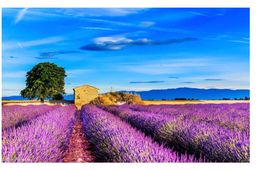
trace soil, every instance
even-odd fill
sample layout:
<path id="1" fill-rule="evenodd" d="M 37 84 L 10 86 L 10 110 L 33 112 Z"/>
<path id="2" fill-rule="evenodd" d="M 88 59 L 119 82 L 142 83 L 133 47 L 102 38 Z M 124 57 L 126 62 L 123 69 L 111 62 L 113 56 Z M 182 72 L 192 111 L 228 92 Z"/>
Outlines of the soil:
<path id="1" fill-rule="evenodd" d="M 77 118 L 77 119 L 73 128 L 73 130 L 72 135 L 70 139 L 67 153 L 66 153 L 64 158 L 64 162 L 94 162 L 94 157 L 90 150 L 90 145 L 86 139 L 83 131 L 82 120 L 81 122 L 79 113 L 78 111 Z"/>

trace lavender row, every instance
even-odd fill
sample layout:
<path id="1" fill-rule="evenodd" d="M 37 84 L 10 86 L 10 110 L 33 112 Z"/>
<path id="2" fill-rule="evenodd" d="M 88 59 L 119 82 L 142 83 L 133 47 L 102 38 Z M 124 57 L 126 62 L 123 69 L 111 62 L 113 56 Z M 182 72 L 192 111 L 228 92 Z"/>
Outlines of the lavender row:
<path id="1" fill-rule="evenodd" d="M 232 131 L 217 125 L 202 121 L 198 123 L 189 119 L 184 119 L 181 117 L 175 117 L 171 115 L 166 115 L 148 112 L 138 112 L 124 107 L 113 107 L 105 107 L 104 109 L 118 116 L 124 120 L 128 122 L 133 126 L 141 130 L 148 135 L 152 136 L 154 139 L 160 143 L 164 143 L 175 150 L 182 152 L 192 153 L 196 155 L 200 155 L 201 154 L 206 157 L 208 161 L 229 162 L 249 162 L 249 133 L 242 131 Z"/>
<path id="2" fill-rule="evenodd" d="M 73 124 L 75 120 L 75 114 L 76 110 L 74 106 L 70 105 L 53 110 L 44 115 L 38 117 L 30 121 L 26 125 L 16 128 L 9 128 L 2 131 L 2 158 L 3 162 L 61 162 L 67 147 L 71 133 Z"/>
<path id="3" fill-rule="evenodd" d="M 177 153 L 173 152 L 169 149 L 165 148 L 154 142 L 151 138 L 144 136 L 144 134 L 138 131 L 132 127 L 128 124 L 124 122 L 117 117 L 94 106 L 86 105 L 82 108 L 81 113 L 85 133 L 89 141 L 94 147 L 94 152 L 96 156 L 100 161 L 109 162 L 192 162 L 196 159 L 192 156 L 181 154 L 183 155 L 177 155 Z"/>
<path id="4" fill-rule="evenodd" d="M 181 117 L 184 119 L 190 119 L 194 122 L 201 122 L 201 121 L 210 123 L 218 125 L 231 130 L 240 131 L 247 131 L 249 134 L 249 103 L 239 103 L 235 104 L 198 104 L 176 105 L 151 105 L 147 106 L 139 105 L 132 105 L 126 106 L 132 110 L 139 111 L 150 112 L 164 115 L 169 114 L 176 117 Z"/>
<path id="5" fill-rule="evenodd" d="M 57 105 L 53 106 L 45 105 L 33 105 L 23 106 L 17 105 L 13 105 L 11 106 L 3 106 L 2 111 L 2 127 L 3 129 L 8 128 L 13 126 L 17 126 L 27 121 L 45 113 L 50 110 L 55 109 L 62 106 Z"/>

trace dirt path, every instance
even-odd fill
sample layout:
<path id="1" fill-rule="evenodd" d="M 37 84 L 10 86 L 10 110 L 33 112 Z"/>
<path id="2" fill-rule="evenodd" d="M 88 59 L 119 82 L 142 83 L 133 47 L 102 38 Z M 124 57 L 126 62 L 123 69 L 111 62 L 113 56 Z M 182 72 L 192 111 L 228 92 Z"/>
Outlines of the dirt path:
<path id="1" fill-rule="evenodd" d="M 68 151 L 65 155 L 64 160 L 64 162 L 93 162 L 94 160 L 94 158 L 90 150 L 89 149 L 89 144 L 85 137 L 84 136 L 83 130 L 82 123 L 80 119 L 79 111 L 77 114 L 77 120 L 73 128 L 72 136 L 71 137 L 69 143 Z"/>

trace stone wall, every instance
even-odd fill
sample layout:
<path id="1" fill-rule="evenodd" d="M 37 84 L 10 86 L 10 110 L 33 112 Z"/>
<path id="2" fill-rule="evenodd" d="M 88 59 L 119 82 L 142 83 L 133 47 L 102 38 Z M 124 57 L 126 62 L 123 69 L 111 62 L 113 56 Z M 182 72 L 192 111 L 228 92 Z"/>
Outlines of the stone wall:
<path id="1" fill-rule="evenodd" d="M 98 89 L 94 87 L 86 85 L 82 86 L 74 88 L 74 104 L 76 105 L 77 109 L 81 109 L 81 108 L 84 104 L 88 104 L 91 101 L 97 97 L 98 97 Z"/>

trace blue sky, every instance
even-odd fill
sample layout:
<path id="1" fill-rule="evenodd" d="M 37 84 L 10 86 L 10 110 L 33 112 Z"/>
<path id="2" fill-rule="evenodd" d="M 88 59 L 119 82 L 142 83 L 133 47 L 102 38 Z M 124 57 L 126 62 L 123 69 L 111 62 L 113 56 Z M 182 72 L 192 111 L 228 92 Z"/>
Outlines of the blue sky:
<path id="1" fill-rule="evenodd" d="M 114 90 L 142 90 L 184 87 L 211 88 L 249 89 L 249 9 L 233 8 L 166 8 L 162 9 L 156 8 L 148 9 L 136 8 L 125 8 L 121 9 L 111 8 L 94 9 L 66 8 L 61 9 L 55 8 L 50 9 L 46 8 L 39 9 L 35 8 L 4 8 L 2 12 L 2 47 L 2 64 L 3 96 L 18 95 L 25 86 L 25 74 L 37 63 L 49 61 L 65 68 L 67 75 L 65 89 L 69 95 L 74 87 L 84 84 L 89 84 L 97 87 L 103 92 Z"/>

